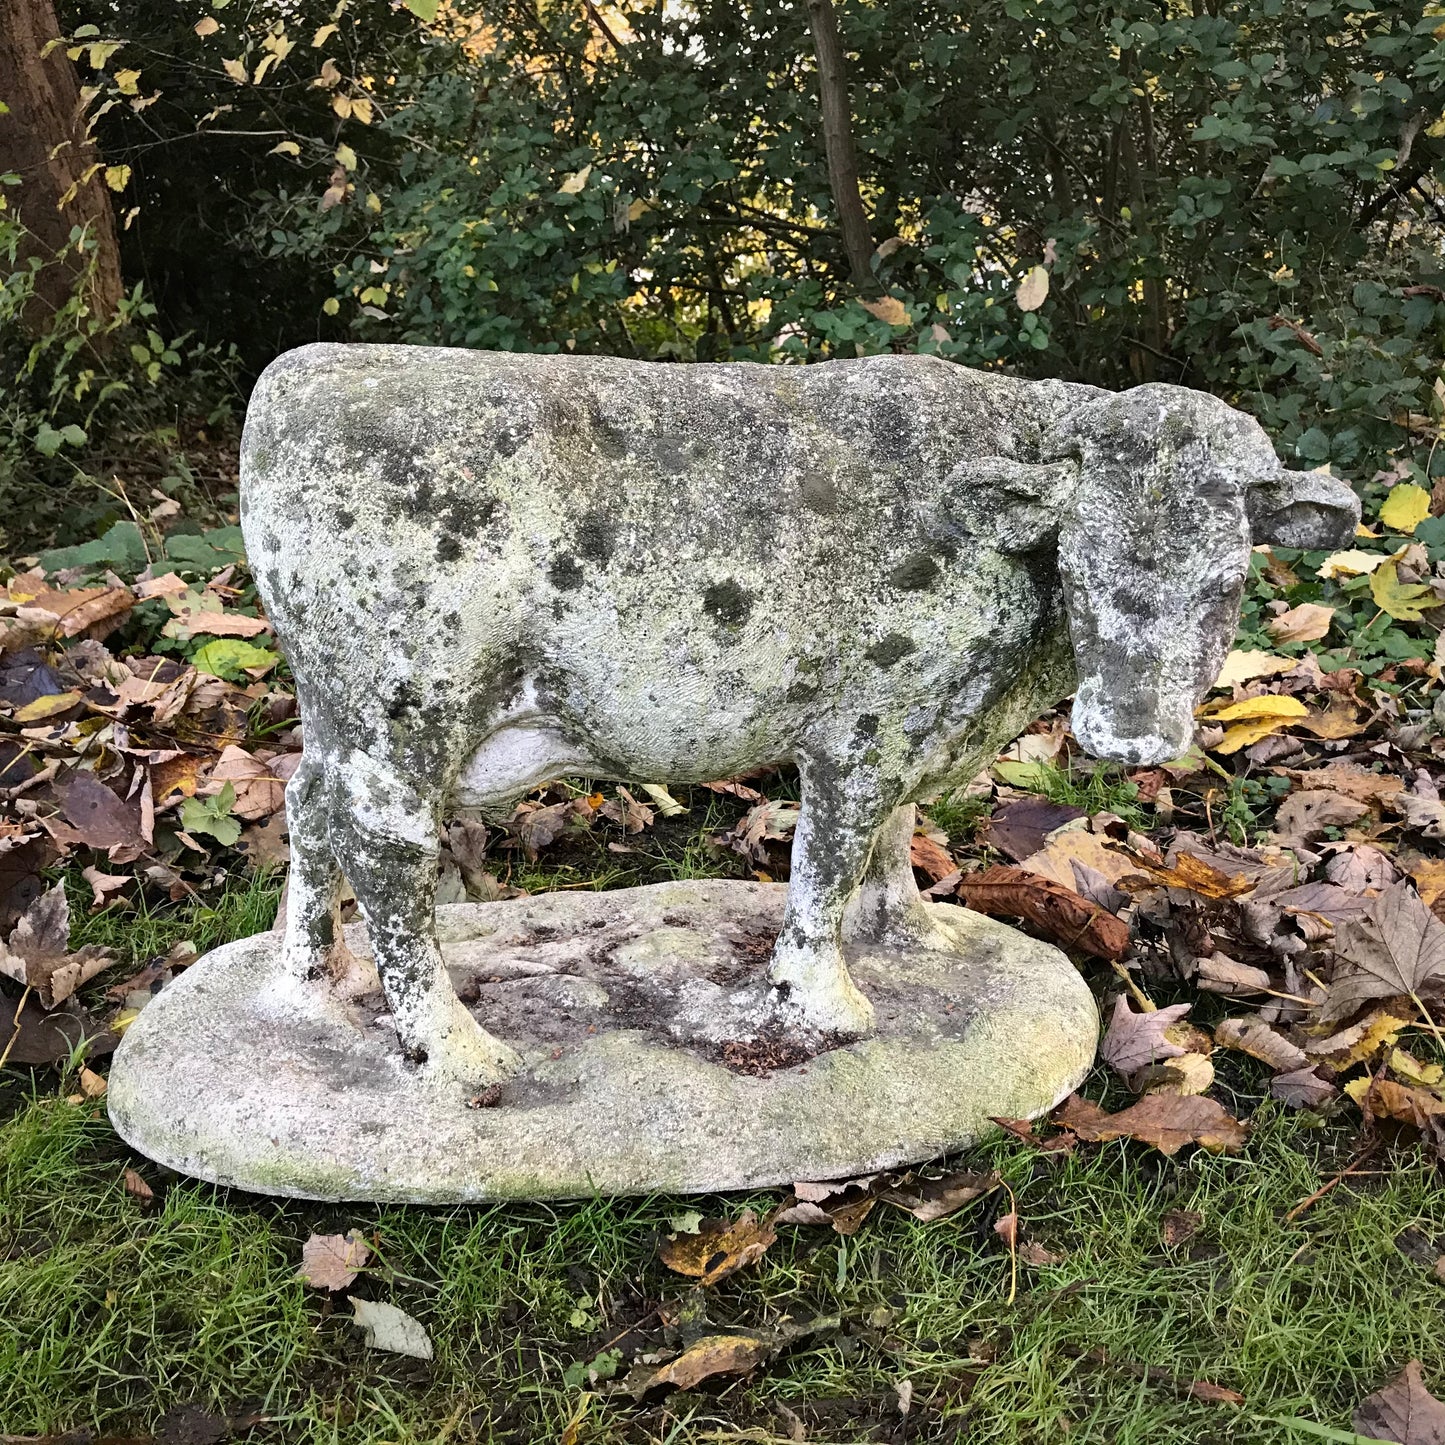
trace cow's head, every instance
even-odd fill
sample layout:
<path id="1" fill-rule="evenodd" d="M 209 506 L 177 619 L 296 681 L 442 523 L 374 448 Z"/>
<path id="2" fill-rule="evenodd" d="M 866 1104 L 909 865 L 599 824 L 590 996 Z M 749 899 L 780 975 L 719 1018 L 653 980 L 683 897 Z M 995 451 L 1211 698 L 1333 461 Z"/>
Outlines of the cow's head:
<path id="1" fill-rule="evenodd" d="M 1283 469 L 1264 431 L 1254 419 L 1207 394 L 1168 385 L 1145 385 L 1123 394 L 1098 394 L 1063 416 L 1045 448 L 1057 463 L 1029 470 L 1046 480 L 1031 514 L 1054 513 L 1062 581 L 1078 675 L 1072 727 L 1083 746 L 1095 756 L 1136 764 L 1160 763 L 1182 754 L 1192 742 L 1194 707 L 1217 675 L 1234 636 L 1252 541 L 1305 548 L 1340 546 L 1352 536 L 1361 509 L 1351 488 L 1327 475 Z"/>

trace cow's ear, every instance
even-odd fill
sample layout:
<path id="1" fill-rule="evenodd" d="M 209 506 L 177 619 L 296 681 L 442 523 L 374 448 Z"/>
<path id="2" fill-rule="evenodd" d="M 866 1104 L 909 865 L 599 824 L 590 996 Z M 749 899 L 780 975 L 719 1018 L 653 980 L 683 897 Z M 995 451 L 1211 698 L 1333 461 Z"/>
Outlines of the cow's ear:
<path id="1" fill-rule="evenodd" d="M 1300 472 L 1281 469 L 1277 474 L 1247 487 L 1246 502 L 1253 542 L 1313 550 L 1346 546 L 1353 536 L 1361 514 L 1360 500 L 1348 485 L 1324 472 Z"/>
<path id="2" fill-rule="evenodd" d="M 1047 544 L 1057 537 L 1062 510 L 1078 484 L 1079 466 L 1072 459 L 1038 466 L 994 455 L 962 461 L 949 472 L 928 509 L 927 528 L 942 539 L 969 540 L 1007 554 L 1026 552 Z"/>

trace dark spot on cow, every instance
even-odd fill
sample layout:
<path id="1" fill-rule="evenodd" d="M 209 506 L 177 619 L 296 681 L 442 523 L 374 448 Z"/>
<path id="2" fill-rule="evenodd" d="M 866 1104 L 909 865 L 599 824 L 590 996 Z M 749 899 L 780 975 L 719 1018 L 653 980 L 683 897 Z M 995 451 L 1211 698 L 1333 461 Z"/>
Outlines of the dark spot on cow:
<path id="1" fill-rule="evenodd" d="M 335 520 L 339 529 L 344 531 L 352 529 L 356 523 L 356 515 L 348 509 L 340 508 L 335 513 Z"/>
<path id="2" fill-rule="evenodd" d="M 896 566 L 889 574 L 890 584 L 902 590 L 924 590 L 932 586 L 940 575 L 940 568 L 935 559 L 925 553 L 915 553 Z"/>
<path id="3" fill-rule="evenodd" d="M 412 683 L 402 683 L 388 705 L 387 716 L 393 720 L 399 720 L 408 713 L 420 707 L 421 697 Z"/>
<path id="4" fill-rule="evenodd" d="M 866 651 L 865 655 L 880 668 L 887 669 L 916 650 L 916 646 L 911 639 L 900 633 L 894 632 L 886 635 Z"/>
<path id="5" fill-rule="evenodd" d="M 457 561 L 463 555 L 463 547 L 458 537 L 449 533 L 439 539 L 436 550 L 437 557 L 440 562 L 448 563 Z"/>
<path id="6" fill-rule="evenodd" d="M 577 550 L 583 558 L 605 564 L 611 557 L 615 548 L 617 528 L 616 522 L 602 511 L 592 511 L 582 518 L 577 531 Z"/>
<path id="7" fill-rule="evenodd" d="M 703 610 L 717 622 L 725 626 L 741 626 L 751 613 L 752 600 L 747 592 L 732 578 L 708 587 L 703 594 Z"/>
<path id="8" fill-rule="evenodd" d="M 564 552 L 555 557 L 549 569 L 549 579 L 554 587 L 564 591 L 575 590 L 582 585 L 584 578 L 583 570 L 576 558 Z"/>
<path id="9" fill-rule="evenodd" d="M 800 492 L 804 505 L 816 513 L 826 516 L 836 515 L 839 509 L 839 499 L 836 485 L 832 477 L 820 472 L 811 472 L 803 478 L 800 485 Z"/>
<path id="10" fill-rule="evenodd" d="M 855 726 L 855 730 L 859 736 L 871 738 L 877 735 L 880 720 L 877 715 L 869 713 L 858 716 Z"/>

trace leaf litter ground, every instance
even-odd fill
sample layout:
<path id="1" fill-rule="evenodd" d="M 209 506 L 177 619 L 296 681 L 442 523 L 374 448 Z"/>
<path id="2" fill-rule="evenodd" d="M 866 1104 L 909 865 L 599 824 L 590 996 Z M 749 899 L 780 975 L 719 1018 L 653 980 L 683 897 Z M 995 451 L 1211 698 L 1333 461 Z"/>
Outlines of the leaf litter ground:
<path id="1" fill-rule="evenodd" d="M 928 896 L 1005 917 L 1067 949 L 1095 984 L 1109 1024 L 1091 1085 L 1044 1122 L 1005 1121 L 998 1142 L 950 1165 L 739 1200 L 657 1200 L 443 1211 L 297 1206 L 197 1186 L 126 1153 L 103 1121 L 105 1055 L 139 1009 L 208 946 L 271 924 L 285 860 L 284 786 L 301 752 L 293 695 L 230 530 L 109 553 L 104 541 L 16 568 L 0 601 L 0 1048 L 8 1048 L 0 1142 L 0 1435 L 184 1438 L 535 1440 L 1253 1440 L 1438 1438 L 1445 1211 L 1436 1201 L 1445 1126 L 1445 877 L 1438 607 L 1445 522 L 1387 492 L 1379 522 L 1343 554 L 1258 553 L 1238 647 L 1201 710 L 1199 747 L 1170 766 L 1127 773 L 1086 763 L 1060 714 L 1040 721 L 969 787 L 924 809 L 914 841 L 915 874 Z M 690 789 L 561 782 L 529 798 L 502 827 L 460 816 L 448 823 L 441 896 L 484 900 L 552 887 L 608 887 L 681 876 L 786 877 L 796 780 L 777 772 Z"/>

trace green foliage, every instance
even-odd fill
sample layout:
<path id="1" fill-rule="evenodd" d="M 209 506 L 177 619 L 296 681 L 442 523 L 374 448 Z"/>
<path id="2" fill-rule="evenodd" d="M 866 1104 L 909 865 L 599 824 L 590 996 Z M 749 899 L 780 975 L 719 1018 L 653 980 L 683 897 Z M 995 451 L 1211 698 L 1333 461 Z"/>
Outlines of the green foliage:
<path id="1" fill-rule="evenodd" d="M 241 824 L 231 813 L 235 803 L 235 791 L 232 782 L 226 781 L 217 795 L 207 798 L 194 797 L 184 800 L 181 809 L 181 826 L 189 833 L 199 833 L 213 837 L 224 846 L 234 845 L 240 836 Z"/>

